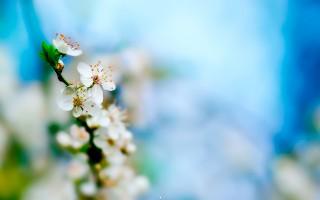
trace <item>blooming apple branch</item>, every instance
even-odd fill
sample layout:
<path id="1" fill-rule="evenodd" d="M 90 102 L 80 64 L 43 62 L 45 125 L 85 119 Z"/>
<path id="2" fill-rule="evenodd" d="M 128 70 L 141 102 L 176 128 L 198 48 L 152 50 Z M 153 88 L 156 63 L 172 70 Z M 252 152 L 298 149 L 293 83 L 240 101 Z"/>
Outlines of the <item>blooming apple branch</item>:
<path id="1" fill-rule="evenodd" d="M 75 84 L 69 82 L 62 74 L 64 67 L 63 58 L 66 56 L 78 56 L 82 54 L 79 43 L 73 42 L 70 38 L 58 33 L 51 45 L 43 42 L 42 46 L 41 57 L 52 67 L 56 74 L 59 81 L 63 82 L 65 85 L 58 102 L 58 106 L 63 110 L 72 112 L 73 117 L 77 119 L 78 123 L 71 126 L 70 131 L 62 131 L 57 134 L 57 141 L 61 147 L 70 152 L 73 156 L 73 160 L 70 164 L 69 169 L 69 175 L 75 184 L 75 189 L 80 200 L 89 198 L 98 199 L 134 199 L 147 188 L 148 182 L 145 177 L 136 175 L 129 163 L 129 156 L 137 150 L 133 140 L 132 133 L 128 130 L 125 122 L 126 118 L 126 113 L 113 103 L 106 108 L 102 106 L 103 100 L 103 91 L 111 92 L 117 88 L 112 78 L 112 68 L 103 66 L 101 62 L 94 64 L 78 63 L 77 70 L 80 75 L 80 82 Z"/>

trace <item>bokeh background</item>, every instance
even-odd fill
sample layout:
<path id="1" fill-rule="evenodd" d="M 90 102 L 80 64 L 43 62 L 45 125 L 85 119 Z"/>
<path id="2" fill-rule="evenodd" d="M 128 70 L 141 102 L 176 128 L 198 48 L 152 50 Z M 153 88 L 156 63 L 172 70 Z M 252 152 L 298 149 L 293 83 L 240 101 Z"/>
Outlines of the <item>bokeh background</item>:
<path id="1" fill-rule="evenodd" d="M 66 115 L 58 111 L 54 98 L 59 88 L 52 87 L 56 82 L 38 56 L 42 40 L 49 41 L 58 33 L 63 33 L 80 42 L 82 48 L 86 53 L 81 59 L 99 58 L 106 62 L 111 62 L 114 55 L 120 56 L 122 71 L 132 73 L 133 82 L 122 87 L 124 104 L 132 111 L 133 132 L 139 145 L 136 161 L 136 169 L 149 177 L 151 184 L 150 190 L 140 199 L 147 200 L 163 199 L 174 200 L 270 200 L 320 200 L 320 19 L 320 0 L 199 0 L 171 1 L 123 0 L 0 0 L 0 200 L 26 199 L 35 200 L 30 193 L 35 190 L 43 192 L 38 196 L 59 200 L 55 195 L 61 191 L 58 174 L 63 168 L 54 166 L 60 163 L 58 150 L 54 147 L 51 134 Z M 77 61 L 68 60 L 70 75 Z"/>

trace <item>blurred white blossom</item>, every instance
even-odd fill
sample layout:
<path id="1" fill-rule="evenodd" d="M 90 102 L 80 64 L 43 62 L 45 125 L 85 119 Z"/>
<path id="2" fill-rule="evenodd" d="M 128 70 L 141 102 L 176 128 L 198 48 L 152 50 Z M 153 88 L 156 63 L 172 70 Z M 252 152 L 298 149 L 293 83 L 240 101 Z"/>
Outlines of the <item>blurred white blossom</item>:
<path id="1" fill-rule="evenodd" d="M 23 200 L 43 200 L 44 198 L 47 200 L 77 200 L 76 193 L 73 186 L 72 182 L 64 176 L 65 174 L 65 170 L 63 167 L 59 166 L 54 166 L 46 175 L 33 183 L 27 190 L 24 196 Z"/>
<path id="2" fill-rule="evenodd" d="M 59 132 L 57 135 L 57 140 L 60 145 L 64 147 L 71 147 L 75 149 L 79 149 L 80 148 L 89 142 L 90 137 L 88 132 L 86 131 L 84 127 L 79 127 L 76 125 L 72 125 L 70 129 L 70 134 L 69 134 L 65 132 Z"/>
<path id="3" fill-rule="evenodd" d="M 36 168 L 42 168 L 47 158 L 48 150 L 48 142 L 47 127 L 47 123 L 48 119 L 44 93 L 40 84 L 38 83 L 34 83 L 21 88 L 15 93 L 6 103 L 4 107 L 4 117 L 6 121 L 11 128 L 13 133 L 18 140 L 27 150 L 30 154 L 34 162 Z"/>
<path id="4" fill-rule="evenodd" d="M 95 115 L 87 118 L 87 123 L 90 128 L 104 127 L 108 127 L 110 123 L 110 119 L 108 117 L 108 112 L 106 110 L 102 109 L 101 110 L 95 113 Z"/>
<path id="5" fill-rule="evenodd" d="M 106 177 L 108 177 L 108 181 L 106 184 L 110 187 L 108 187 L 104 189 L 100 192 L 100 196 L 104 199 L 113 200 L 134 200 L 140 195 L 146 191 L 149 187 L 149 183 L 147 179 L 145 177 L 141 176 L 137 176 L 132 169 L 125 166 L 122 167 L 112 168 L 107 169 L 109 170 L 104 171 Z"/>
<path id="6" fill-rule="evenodd" d="M 278 189 L 282 195 L 286 198 L 296 200 L 314 200 L 316 193 L 316 187 L 314 183 L 306 170 L 296 162 L 289 158 L 283 157 L 279 159 L 274 163 L 273 171 L 275 184 Z"/>
<path id="7" fill-rule="evenodd" d="M 79 180 L 83 178 L 84 178 L 89 175 L 90 170 L 87 161 L 88 161 L 87 157 L 83 154 L 79 154 L 69 163 L 67 171 L 69 177 L 73 180 Z"/>

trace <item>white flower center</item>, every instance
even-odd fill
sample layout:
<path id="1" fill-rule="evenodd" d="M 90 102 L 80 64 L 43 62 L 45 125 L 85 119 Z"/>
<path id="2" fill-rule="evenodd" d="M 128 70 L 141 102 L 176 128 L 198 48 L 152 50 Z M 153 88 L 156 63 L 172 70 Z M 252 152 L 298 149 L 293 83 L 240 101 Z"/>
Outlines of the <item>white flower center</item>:
<path id="1" fill-rule="evenodd" d="M 77 96 L 76 95 L 73 99 L 73 105 L 76 107 L 82 107 L 83 105 L 83 99 L 81 97 Z"/>
<path id="2" fill-rule="evenodd" d="M 93 83 L 96 84 L 101 84 L 101 80 L 99 76 L 97 75 L 93 75 L 95 76 L 92 76 Z"/>

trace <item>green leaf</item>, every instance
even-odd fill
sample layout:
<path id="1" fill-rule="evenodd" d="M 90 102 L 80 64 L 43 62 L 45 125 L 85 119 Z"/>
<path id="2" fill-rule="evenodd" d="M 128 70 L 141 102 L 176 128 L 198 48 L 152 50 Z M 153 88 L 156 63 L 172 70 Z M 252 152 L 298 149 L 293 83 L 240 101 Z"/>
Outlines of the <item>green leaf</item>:
<path id="1" fill-rule="evenodd" d="M 43 41 L 42 44 L 42 51 L 40 53 L 40 57 L 51 66 L 54 67 L 56 66 L 59 60 L 62 55 L 54 46 Z"/>

